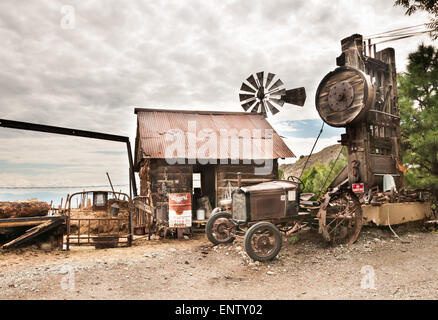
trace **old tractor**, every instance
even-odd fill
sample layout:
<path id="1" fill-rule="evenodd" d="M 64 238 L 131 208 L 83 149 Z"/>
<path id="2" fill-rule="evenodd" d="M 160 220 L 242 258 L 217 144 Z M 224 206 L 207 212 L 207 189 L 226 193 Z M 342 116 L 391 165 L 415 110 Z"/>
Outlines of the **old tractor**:
<path id="1" fill-rule="evenodd" d="M 356 242 L 363 224 L 380 225 L 396 224 L 427 218 L 431 212 L 425 191 L 420 190 L 405 190 L 403 183 L 403 174 L 406 170 L 401 163 L 400 120 L 398 105 L 394 48 L 389 48 L 376 52 L 375 46 L 367 46 L 361 35 L 355 34 L 341 41 L 342 53 L 336 60 L 338 67 L 323 78 L 316 91 L 315 106 L 322 120 L 330 126 L 346 128 L 339 141 L 347 150 L 347 165 L 331 183 L 325 195 L 317 201 L 311 201 L 312 194 L 303 194 L 304 185 L 300 178 L 291 176 L 286 180 L 271 181 L 249 186 L 239 186 L 232 193 L 230 210 L 221 210 L 210 217 L 206 227 L 207 238 L 214 244 L 231 243 L 238 236 L 244 236 L 245 251 L 253 260 L 262 261 L 273 259 L 281 249 L 282 241 L 281 231 L 292 233 L 306 226 L 315 226 L 324 239 L 332 243 L 347 242 L 351 244 Z M 277 88 L 268 87 L 269 75 L 265 86 L 262 72 L 247 79 L 252 87 L 244 83 L 240 90 L 249 92 L 240 95 L 243 109 L 266 114 L 266 105 L 273 114 L 279 111 L 271 106 L 273 102 L 281 106 L 286 102 L 303 106 L 305 98 L 304 88 L 288 90 L 278 88 L 282 83 L 276 82 Z"/>

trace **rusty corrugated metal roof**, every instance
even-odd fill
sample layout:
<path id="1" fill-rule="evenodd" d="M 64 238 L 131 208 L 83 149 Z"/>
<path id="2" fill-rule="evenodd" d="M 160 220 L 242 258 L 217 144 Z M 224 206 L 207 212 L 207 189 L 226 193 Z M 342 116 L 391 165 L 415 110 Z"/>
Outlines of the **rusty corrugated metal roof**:
<path id="1" fill-rule="evenodd" d="M 138 147 L 142 158 L 193 158 L 193 150 L 196 150 L 195 159 L 268 159 L 290 158 L 295 156 L 282 139 L 262 115 L 240 112 L 216 112 L 136 108 L 137 120 L 137 133 L 136 156 Z M 269 131 L 264 130 L 272 130 L 272 145 L 268 135 Z M 171 153 L 173 144 L 175 152 Z M 181 152 L 177 155 L 177 148 Z M 197 137 L 196 141 L 191 137 Z"/>

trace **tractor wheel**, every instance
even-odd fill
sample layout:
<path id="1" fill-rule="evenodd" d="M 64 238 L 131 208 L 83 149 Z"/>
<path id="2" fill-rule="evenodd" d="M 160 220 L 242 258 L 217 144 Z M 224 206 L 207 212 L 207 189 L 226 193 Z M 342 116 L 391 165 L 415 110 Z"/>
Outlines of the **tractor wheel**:
<path id="1" fill-rule="evenodd" d="M 277 255 L 281 248 L 282 244 L 282 237 L 280 232 L 277 227 L 273 224 L 268 222 L 259 222 L 249 228 L 245 236 L 244 242 L 245 244 L 245 250 L 252 259 L 256 261 L 264 261 L 271 260 Z"/>
<path id="2" fill-rule="evenodd" d="M 232 217 L 230 213 L 225 211 L 221 211 L 223 212 L 218 212 L 213 215 L 211 215 L 206 225 L 206 231 L 207 237 L 209 241 L 216 245 L 221 244 L 229 243 L 233 242 L 235 238 L 231 231 L 234 225 L 231 221 Z"/>
<path id="3" fill-rule="evenodd" d="M 357 240 L 362 226 L 362 209 L 358 197 L 350 190 L 345 190 L 337 197 L 330 201 L 331 206 L 326 215 L 324 226 L 324 232 L 323 234 L 325 239 L 333 244 L 345 243 L 352 244 Z"/>

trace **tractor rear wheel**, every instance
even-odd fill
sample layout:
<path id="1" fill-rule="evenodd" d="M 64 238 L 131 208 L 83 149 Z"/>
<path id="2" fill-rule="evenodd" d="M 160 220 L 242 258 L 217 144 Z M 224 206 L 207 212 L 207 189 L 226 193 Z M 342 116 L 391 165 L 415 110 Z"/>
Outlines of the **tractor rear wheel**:
<path id="1" fill-rule="evenodd" d="M 319 217 L 320 219 L 324 219 L 324 221 L 320 221 L 320 226 L 322 230 L 323 237 L 332 244 L 336 244 L 348 242 L 348 244 L 353 244 L 357 239 L 361 230 L 362 224 L 362 209 L 358 197 L 350 189 L 340 191 L 340 193 L 332 197 L 329 202 L 330 204 L 324 217 Z"/>

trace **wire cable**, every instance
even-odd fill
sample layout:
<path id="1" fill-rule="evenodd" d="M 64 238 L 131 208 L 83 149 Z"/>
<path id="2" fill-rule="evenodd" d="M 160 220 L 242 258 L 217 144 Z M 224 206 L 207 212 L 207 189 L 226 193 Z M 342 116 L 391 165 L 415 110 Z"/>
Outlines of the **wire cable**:
<path id="1" fill-rule="evenodd" d="M 425 26 L 428 24 L 424 23 L 423 24 L 415 25 L 416 26 L 404 27 L 387 31 L 370 35 L 364 36 L 364 39 L 370 39 L 376 36 L 378 36 L 384 34 L 392 33 L 396 31 L 406 30 L 414 28 L 417 28 L 421 26 Z"/>
<path id="2" fill-rule="evenodd" d="M 413 26 L 400 28 L 387 31 L 366 36 L 363 37 L 363 40 L 367 40 L 369 41 L 377 39 L 387 39 L 385 40 L 373 43 L 373 45 L 395 41 L 412 37 L 422 35 L 427 33 L 431 33 L 434 31 L 429 28 L 427 23 L 423 23 L 425 24 L 421 24 Z"/>
<path id="3" fill-rule="evenodd" d="M 321 134 L 322 134 L 324 126 L 325 123 L 323 122 L 319 133 L 317 137 L 309 155 L 307 158 L 302 170 L 300 174 L 299 179 L 301 179 L 303 173 L 311 156 L 313 153 L 315 147 L 319 139 Z"/>
<path id="4" fill-rule="evenodd" d="M 412 37 L 417 35 L 419 34 L 414 34 L 416 35 L 411 35 L 401 36 L 393 39 L 389 39 L 381 41 L 374 43 L 375 44 L 380 44 L 389 42 L 403 39 Z M 430 32 L 429 30 L 428 32 Z"/>
<path id="5" fill-rule="evenodd" d="M 91 188 L 108 187 L 108 185 L 92 185 L 90 186 L 0 186 L 0 189 L 80 189 Z M 116 184 L 112 186 L 129 186 L 129 184 Z"/>
<path id="6" fill-rule="evenodd" d="M 318 194 L 317 198 L 319 198 L 332 172 L 344 148 L 343 146 L 342 146 L 335 160 L 335 161 L 331 167 L 331 169 L 328 175 L 327 175 L 325 180 Z"/>
<path id="7" fill-rule="evenodd" d="M 420 31 L 416 31 L 401 33 L 396 33 L 389 35 L 377 36 L 369 39 L 376 39 L 387 38 L 403 36 L 410 35 L 415 35 L 419 34 L 428 33 L 432 31 L 430 30 L 424 30 Z"/>

